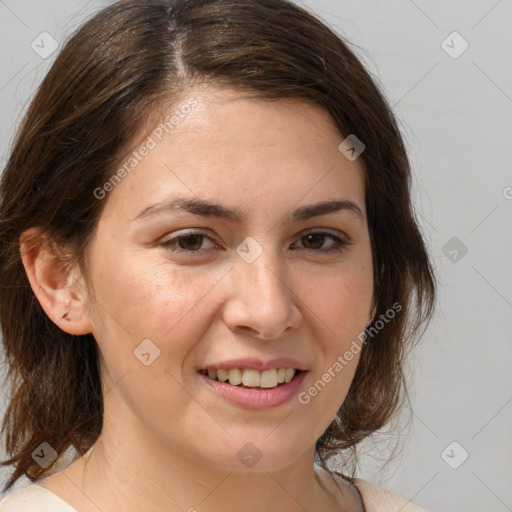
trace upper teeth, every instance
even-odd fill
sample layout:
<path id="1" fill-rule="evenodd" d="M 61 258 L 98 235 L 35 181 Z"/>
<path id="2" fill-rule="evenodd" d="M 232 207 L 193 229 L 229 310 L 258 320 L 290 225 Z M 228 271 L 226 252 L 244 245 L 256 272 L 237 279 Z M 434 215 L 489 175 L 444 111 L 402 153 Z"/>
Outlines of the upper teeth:
<path id="1" fill-rule="evenodd" d="M 272 388 L 281 383 L 290 382 L 294 377 L 296 370 L 292 368 L 269 369 L 261 372 L 254 369 L 237 369 L 228 369 L 208 370 L 208 376 L 213 379 L 217 379 L 223 382 L 228 381 L 232 385 L 237 385 L 242 384 L 248 387 L 253 387 Z"/>

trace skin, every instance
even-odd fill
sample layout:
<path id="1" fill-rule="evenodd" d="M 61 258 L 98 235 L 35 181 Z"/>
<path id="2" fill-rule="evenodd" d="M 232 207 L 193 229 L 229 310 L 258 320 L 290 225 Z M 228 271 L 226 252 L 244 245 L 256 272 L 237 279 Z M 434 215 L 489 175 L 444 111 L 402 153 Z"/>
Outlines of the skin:
<path id="1" fill-rule="evenodd" d="M 357 510 L 355 499 L 341 480 L 335 483 L 322 471 L 314 471 L 314 444 L 329 425 L 348 392 L 359 358 L 358 354 L 305 406 L 295 398 L 277 408 L 254 411 L 230 403 L 206 386 L 196 372 L 207 364 L 237 357 L 254 357 L 264 361 L 281 356 L 294 357 L 309 369 L 300 391 L 307 390 L 348 348 L 370 321 L 373 280 L 371 250 L 365 210 L 364 168 L 361 159 L 350 161 L 337 149 L 343 139 L 326 111 L 298 100 L 262 101 L 238 92 L 210 87 L 190 89 L 181 99 L 197 98 L 197 107 L 169 134 L 110 192 L 87 254 L 88 276 L 82 275 L 76 265 L 69 272 L 59 265 L 55 252 L 35 228 L 22 235 L 22 257 L 33 290 L 48 316 L 67 333 L 78 334 L 92 333 L 99 346 L 105 410 L 103 431 L 93 449 L 63 470 L 38 482 L 82 512 L 198 510 L 210 512 L 240 510 L 254 511 Z M 133 220 L 142 210 L 176 195 L 206 199 L 243 212 L 246 217 L 241 223 L 179 211 L 168 211 Z M 333 199 L 349 200 L 360 208 L 361 216 L 347 209 L 299 221 L 286 218 L 292 209 Z M 191 228 L 207 235 L 181 245 L 190 252 L 176 253 L 161 244 Z M 250 235 L 264 251 L 253 263 L 246 263 L 235 250 Z M 160 355 L 147 367 L 134 354 L 134 350 L 147 338 L 160 350 Z M 236 453 L 250 441 L 263 456 L 252 468 L 244 467 Z M 337 245 L 329 235 L 311 240 L 304 235 L 326 231 L 350 243 L 329 254 L 320 250 Z M 204 251 L 198 256 L 190 253 L 198 248 Z"/>

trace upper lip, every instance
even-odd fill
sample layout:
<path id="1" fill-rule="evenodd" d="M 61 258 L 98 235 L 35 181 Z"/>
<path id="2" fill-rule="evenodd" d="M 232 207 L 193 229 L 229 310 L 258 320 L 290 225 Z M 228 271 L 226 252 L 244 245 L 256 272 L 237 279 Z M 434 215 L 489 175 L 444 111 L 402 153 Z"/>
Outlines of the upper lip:
<path id="1" fill-rule="evenodd" d="M 294 359 L 286 357 L 281 357 L 265 361 L 254 358 L 243 358 L 233 359 L 216 363 L 208 364 L 200 369 L 206 370 L 231 369 L 254 369 L 261 372 L 269 369 L 292 368 L 299 370 L 307 370 L 306 366 L 300 362 Z"/>

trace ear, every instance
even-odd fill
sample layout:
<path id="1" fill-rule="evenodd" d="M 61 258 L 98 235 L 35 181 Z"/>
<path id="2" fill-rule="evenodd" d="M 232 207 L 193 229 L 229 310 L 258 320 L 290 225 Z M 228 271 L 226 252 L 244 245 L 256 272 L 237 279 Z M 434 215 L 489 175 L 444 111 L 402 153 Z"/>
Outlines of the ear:
<path id="1" fill-rule="evenodd" d="M 53 242 L 46 233 L 37 228 L 31 228 L 24 231 L 20 237 L 20 250 L 22 261 L 32 289 L 43 309 L 50 319 L 65 332 L 74 335 L 79 335 L 91 333 L 92 329 L 89 316 L 89 299 L 83 278 L 76 264 L 70 264 L 68 260 L 64 259 L 67 254 Z"/>

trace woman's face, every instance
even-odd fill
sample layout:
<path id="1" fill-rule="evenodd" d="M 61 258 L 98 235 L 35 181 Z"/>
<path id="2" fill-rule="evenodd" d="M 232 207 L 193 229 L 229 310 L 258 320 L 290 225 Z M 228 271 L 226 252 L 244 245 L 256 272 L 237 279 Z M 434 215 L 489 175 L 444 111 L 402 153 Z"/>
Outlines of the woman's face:
<path id="1" fill-rule="evenodd" d="M 359 359 L 358 336 L 369 323 L 373 288 L 372 260 L 365 208 L 364 176 L 361 159 L 350 161 L 337 149 L 343 139 L 323 109 L 297 101 L 268 102 L 244 98 L 241 93 L 215 89 L 192 90 L 183 99 L 178 122 L 164 128 L 158 122 L 105 200 L 107 201 L 88 253 L 89 280 L 92 295 L 89 312 L 91 330 L 100 348 L 101 372 L 106 385 L 105 419 L 121 438 L 135 432 L 143 445 L 146 442 L 218 468 L 242 471 L 257 464 L 258 471 L 284 468 L 307 450 L 312 450 L 345 399 Z M 248 387 L 214 381 L 200 370 L 224 369 L 216 377 L 226 378 L 226 371 L 239 369 Z M 277 377 L 293 373 L 278 368 L 302 369 L 290 383 L 275 387 Z M 340 202 L 332 209 L 311 208 L 328 202 Z M 235 384 L 238 371 L 230 371 L 227 376 Z"/>

